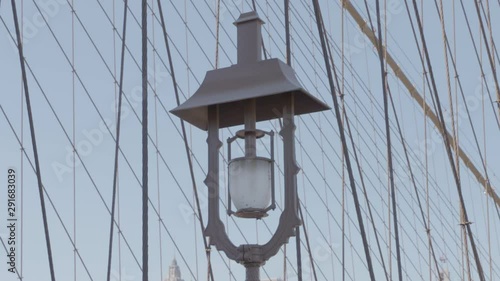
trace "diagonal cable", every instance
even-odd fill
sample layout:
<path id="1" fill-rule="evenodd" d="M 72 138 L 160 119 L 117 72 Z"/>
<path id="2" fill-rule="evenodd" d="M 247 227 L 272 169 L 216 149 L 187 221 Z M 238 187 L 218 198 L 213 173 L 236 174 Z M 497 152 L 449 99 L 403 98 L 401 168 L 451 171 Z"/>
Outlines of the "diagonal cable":
<path id="1" fill-rule="evenodd" d="M 382 34 L 380 10 L 380 1 L 376 0 L 377 27 L 378 31 L 378 42 L 377 46 L 380 64 L 380 69 L 382 82 L 383 94 L 384 114 L 386 134 L 387 160 L 390 190 L 393 208 L 393 215 L 395 236 L 398 273 L 399 281 L 403 280 L 402 272 L 401 255 L 399 236 L 399 228 L 397 216 L 396 198 L 394 182 L 394 174 L 392 150 L 391 139 L 391 134 L 389 120 L 388 97 L 387 88 L 388 86 L 387 75 L 384 63 L 385 56 L 383 51 L 382 42 Z"/>
<path id="2" fill-rule="evenodd" d="M 317 25 L 324 56 L 325 66 L 327 70 L 330 87 L 331 95 L 333 99 L 335 114 L 342 144 L 342 148 L 346 157 L 345 159 L 349 177 L 350 184 L 355 204 L 358 221 L 362 238 L 371 281 L 375 281 L 375 277 L 372 264 L 367 238 L 365 232 L 363 220 L 362 216 L 354 177 L 352 169 L 343 125 L 341 122 L 341 116 L 337 96 L 335 93 L 335 86 L 333 81 L 330 63 L 328 56 L 326 37 L 321 23 L 322 19 L 320 8 L 318 0 L 313 0 L 313 2 Z"/>
<path id="3" fill-rule="evenodd" d="M 433 88 L 440 121 L 441 125 L 443 129 L 442 135 L 444 140 L 446 150 L 452 170 L 458 193 L 460 201 L 460 207 L 463 212 L 464 217 L 466 222 L 469 222 L 468 217 L 464 199 L 462 192 L 460 179 L 459 179 L 451 151 L 451 147 L 441 106 L 436 84 L 433 73 L 432 64 L 431 64 L 424 33 L 423 34 L 423 29 L 419 14 L 419 11 L 417 5 L 416 0 L 413 0 L 413 4 L 414 10 L 416 16 L 421 38 L 422 42 L 423 49 L 426 55 L 426 60 L 431 78 Z M 481 281 L 485 281 L 484 272 L 483 272 L 481 264 L 470 224 L 467 224 L 466 226 L 469 239 L 473 252 L 476 264 L 479 277 Z"/>
<path id="4" fill-rule="evenodd" d="M 110 228 L 109 247 L 108 254 L 107 275 L 106 280 L 110 281 L 111 275 L 112 253 L 113 247 L 114 225 L 115 216 L 116 200 L 117 189 L 118 171 L 118 166 L 119 146 L 120 140 L 121 118 L 121 109 L 123 93 L 124 65 L 125 57 L 124 59 L 125 51 L 126 34 L 127 18 L 128 0 L 125 0 L 124 7 L 123 25 L 122 32 L 121 60 L 120 70 L 119 93 L 116 132 L 115 152 L 114 159 L 113 186 L 112 189 L 112 198 L 111 215 Z"/>
<path id="5" fill-rule="evenodd" d="M 30 131 L 35 162 L 36 173 L 42 214 L 47 251 L 49 262 L 49 266 L 51 278 L 52 281 L 56 281 L 53 261 L 52 252 L 48 222 L 43 191 L 42 180 L 38 153 L 32 111 L 27 78 L 21 37 L 18 17 L 17 13 L 15 0 L 12 0 L 11 2 L 16 34 L 18 51 L 20 64 L 22 73 L 22 77 L 29 122 L 30 126 Z"/>
<path id="6" fill-rule="evenodd" d="M 196 182 L 194 175 L 194 172 L 192 160 L 190 156 L 190 150 L 188 142 L 187 137 L 185 126 L 185 122 L 181 119 L 181 127 L 184 144 L 188 161 L 189 168 L 191 180 L 195 197 L 196 205 L 199 218 L 200 226 L 204 244 L 206 255 L 209 262 L 208 266 L 209 270 L 210 277 L 212 281 L 214 280 L 212 268 L 210 261 L 210 247 L 207 242 L 205 238 L 204 229 L 204 224 L 200 204 Z M 171 74 L 175 95 L 177 106 L 179 106 L 180 102 L 178 86 L 174 70 L 173 62 L 166 27 L 162 6 L 160 0 L 158 0 L 157 3 L 160 16 L 161 22 L 164 38 Z"/>

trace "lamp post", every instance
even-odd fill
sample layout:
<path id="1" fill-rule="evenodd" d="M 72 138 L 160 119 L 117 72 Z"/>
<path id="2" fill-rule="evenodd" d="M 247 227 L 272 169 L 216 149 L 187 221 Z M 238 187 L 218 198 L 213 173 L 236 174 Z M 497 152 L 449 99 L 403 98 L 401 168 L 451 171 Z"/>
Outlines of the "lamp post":
<path id="1" fill-rule="evenodd" d="M 259 270 L 262 265 L 279 251 L 280 247 L 294 234 L 294 230 L 301 222 L 298 213 L 297 185 L 296 176 L 299 170 L 295 158 L 295 131 L 294 116 L 296 115 L 328 110 L 328 106 L 307 92 L 299 83 L 292 68 L 278 59 L 262 60 L 261 20 L 255 12 L 242 13 L 235 23 L 237 30 L 238 59 L 236 64 L 226 68 L 208 71 L 203 82 L 195 94 L 171 112 L 190 124 L 208 132 L 208 172 L 205 182 L 209 190 L 208 209 L 208 221 L 204 235 L 210 238 L 210 244 L 226 254 L 229 258 L 246 266 L 246 281 L 259 281 Z M 274 173 L 274 132 L 267 132 L 257 129 L 257 122 L 283 117 L 283 126 L 280 132 L 283 141 L 284 169 L 284 187 L 285 201 L 277 230 L 268 242 L 261 245 L 254 244 L 237 246 L 229 239 L 219 213 L 219 151 L 223 144 L 219 139 L 219 130 L 228 127 L 244 125 L 243 129 L 227 140 L 229 162 L 228 166 L 229 178 L 228 214 L 244 218 L 260 219 L 267 216 L 267 212 L 275 208 Z M 269 158 L 257 155 L 256 148 L 256 140 L 266 136 L 270 138 L 271 150 Z M 244 157 L 231 159 L 231 143 L 238 139 L 244 139 L 245 143 Z M 234 202 L 236 211 L 231 210 Z"/>

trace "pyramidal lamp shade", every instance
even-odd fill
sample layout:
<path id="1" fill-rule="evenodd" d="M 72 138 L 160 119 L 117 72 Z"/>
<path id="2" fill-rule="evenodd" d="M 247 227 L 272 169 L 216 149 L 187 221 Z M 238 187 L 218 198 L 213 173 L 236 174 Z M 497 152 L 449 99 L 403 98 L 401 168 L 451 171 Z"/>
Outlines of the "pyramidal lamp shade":
<path id="1" fill-rule="evenodd" d="M 187 122 L 203 130 L 208 130 L 208 106 L 219 105 L 219 127 L 222 128 L 240 125 L 244 124 L 244 102 L 252 99 L 256 100 L 256 121 L 264 121 L 282 117 L 282 110 L 290 95 L 294 95 L 295 105 L 295 115 L 311 113 L 331 109 L 327 105 L 306 91 L 298 81 L 293 69 L 278 59 L 260 60 L 262 46 L 260 34 L 261 21 L 255 12 L 243 13 L 235 23 L 238 29 L 238 63 L 229 67 L 208 71 L 199 89 L 188 99 L 170 112 Z"/>

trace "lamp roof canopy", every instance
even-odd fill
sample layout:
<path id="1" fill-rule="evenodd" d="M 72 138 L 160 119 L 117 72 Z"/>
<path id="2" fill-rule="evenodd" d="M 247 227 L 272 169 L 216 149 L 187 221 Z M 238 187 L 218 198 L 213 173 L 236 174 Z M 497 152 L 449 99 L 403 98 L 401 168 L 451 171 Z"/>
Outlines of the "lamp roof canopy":
<path id="1" fill-rule="evenodd" d="M 186 101 L 171 112 L 185 121 L 203 130 L 207 130 L 208 124 L 208 106 L 219 105 L 219 127 L 222 128 L 244 124 L 244 102 L 255 98 L 256 104 L 256 121 L 262 121 L 269 120 L 281 117 L 283 107 L 287 102 L 289 96 L 293 94 L 295 107 L 294 106 L 295 115 L 311 113 L 331 109 L 327 105 L 306 91 L 298 81 L 294 71 L 291 67 L 278 59 L 260 60 L 260 54 L 261 42 L 260 29 L 262 22 L 255 12 L 243 13 L 235 23 L 238 29 L 238 63 L 229 67 L 208 71 L 199 89 Z M 249 59 L 248 54 L 252 54 Z"/>

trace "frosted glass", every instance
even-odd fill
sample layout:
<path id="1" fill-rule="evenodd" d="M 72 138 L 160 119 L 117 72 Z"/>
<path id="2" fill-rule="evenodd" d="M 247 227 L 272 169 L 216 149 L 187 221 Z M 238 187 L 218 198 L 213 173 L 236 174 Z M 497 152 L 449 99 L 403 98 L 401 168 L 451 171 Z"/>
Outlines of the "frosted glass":
<path id="1" fill-rule="evenodd" d="M 262 158 L 238 158 L 232 160 L 229 165 L 229 181 L 231 198 L 237 210 L 248 209 L 265 209 L 270 205 L 271 197 L 271 190 L 272 186 L 271 179 L 271 171 L 272 163 L 270 159 Z"/>

